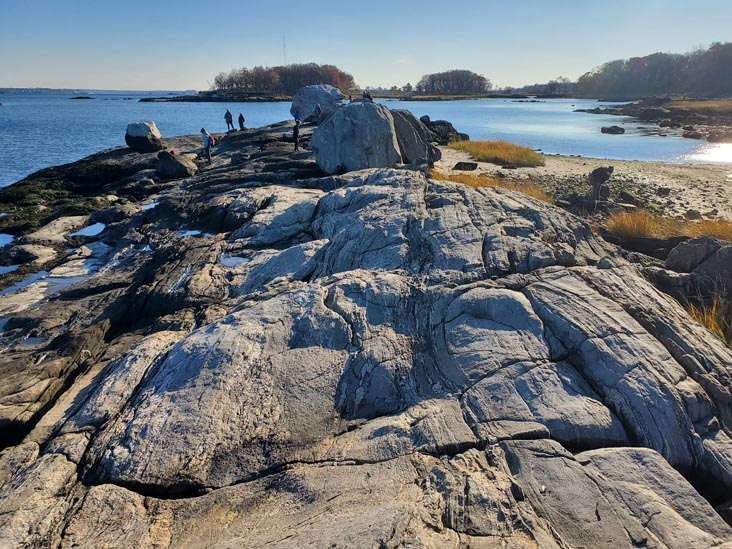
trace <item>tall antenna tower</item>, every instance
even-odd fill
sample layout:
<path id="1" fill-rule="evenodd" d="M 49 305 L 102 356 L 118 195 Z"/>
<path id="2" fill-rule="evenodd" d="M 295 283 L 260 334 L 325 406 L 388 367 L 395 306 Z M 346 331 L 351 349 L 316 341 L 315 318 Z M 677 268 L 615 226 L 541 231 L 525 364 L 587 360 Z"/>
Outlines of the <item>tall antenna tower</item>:
<path id="1" fill-rule="evenodd" d="M 286 45 L 286 38 L 283 34 L 283 49 L 284 61 L 284 65 L 287 66 L 287 62 Z"/>

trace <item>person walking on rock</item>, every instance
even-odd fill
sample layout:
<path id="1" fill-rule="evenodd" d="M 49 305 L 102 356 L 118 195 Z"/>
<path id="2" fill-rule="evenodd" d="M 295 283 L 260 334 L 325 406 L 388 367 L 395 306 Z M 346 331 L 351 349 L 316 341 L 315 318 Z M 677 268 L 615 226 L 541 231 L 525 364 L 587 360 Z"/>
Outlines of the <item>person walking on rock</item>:
<path id="1" fill-rule="evenodd" d="M 227 108 L 224 118 L 227 124 L 227 131 L 231 130 L 235 132 L 235 128 L 233 124 L 233 116 L 229 110 Z"/>
<path id="2" fill-rule="evenodd" d="M 300 124 L 300 120 L 296 120 L 293 129 L 293 133 L 294 151 L 299 151 L 299 138 Z"/>
<path id="3" fill-rule="evenodd" d="M 244 125 L 245 119 L 244 115 L 240 112 L 238 118 L 239 128 L 240 126 L 240 131 L 244 131 L 245 129 Z"/>
<path id="4" fill-rule="evenodd" d="M 203 150 L 202 154 L 207 158 L 209 165 L 212 161 L 211 156 L 211 148 L 215 143 L 215 139 L 209 134 L 205 128 L 201 128 L 200 132 L 202 136 L 203 144 Z"/>

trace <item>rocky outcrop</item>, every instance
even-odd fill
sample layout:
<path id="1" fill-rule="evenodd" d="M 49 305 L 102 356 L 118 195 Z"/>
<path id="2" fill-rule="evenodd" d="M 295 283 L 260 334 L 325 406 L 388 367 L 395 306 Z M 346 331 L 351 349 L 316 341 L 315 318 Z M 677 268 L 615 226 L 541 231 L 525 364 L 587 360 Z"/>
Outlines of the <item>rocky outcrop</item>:
<path id="1" fill-rule="evenodd" d="M 324 177 L 312 158 L 284 141 L 290 126 L 281 125 L 223 139 L 217 165 L 178 181 L 141 207 L 107 212 L 108 225 L 100 235 L 104 267 L 11 315 L 0 335 L 0 425 L 4 449 L 0 455 L 0 545 L 4 547 L 370 547 L 732 547 L 732 530 L 710 505 L 723 502 L 732 487 L 732 350 L 691 320 L 683 308 L 653 286 L 581 220 L 532 198 L 496 187 L 476 188 L 430 179 L 419 171 L 372 169 Z"/>
<path id="2" fill-rule="evenodd" d="M 320 105 L 323 120 L 332 114 L 346 103 L 345 97 L 341 91 L 331 85 L 323 84 L 311 85 L 299 89 L 294 96 L 290 110 L 291 114 L 305 122 L 314 121 L 316 112 L 316 106 Z"/>
<path id="3" fill-rule="evenodd" d="M 373 103 L 352 103 L 338 110 L 313 132 L 311 144 L 314 156 L 319 166 L 328 174 L 334 174 L 370 168 L 386 168 L 395 166 L 403 161 L 399 147 L 393 117 L 388 108 L 382 105 Z"/>
<path id="4" fill-rule="evenodd" d="M 420 118 L 420 121 L 431 131 L 434 136 L 433 142 L 434 141 L 441 145 L 445 146 L 451 143 L 461 141 L 468 141 L 470 137 L 466 134 L 458 132 L 450 122 L 443 120 L 432 121 L 429 116 L 425 115 Z"/>
<path id="5" fill-rule="evenodd" d="M 608 134 L 623 134 L 625 133 L 625 129 L 619 126 L 615 125 L 611 126 L 603 127 L 601 129 L 601 133 Z"/>
<path id="6" fill-rule="evenodd" d="M 404 110 L 391 110 L 399 147 L 403 162 L 407 164 L 413 164 L 421 161 L 431 165 L 441 158 L 440 150 L 432 144 L 435 135 L 418 119 L 411 112 Z"/>
<path id="7" fill-rule="evenodd" d="M 154 121 L 143 121 L 129 124 L 128 124 L 125 135 L 125 141 L 128 146 L 136 152 L 145 153 L 157 152 L 164 148 L 162 136 Z"/>
<path id="8" fill-rule="evenodd" d="M 162 151 L 158 156 L 158 162 L 156 168 L 156 175 L 162 179 L 178 179 L 195 175 L 198 168 L 195 162 L 191 159 L 182 155 L 172 154 L 166 151 Z"/>

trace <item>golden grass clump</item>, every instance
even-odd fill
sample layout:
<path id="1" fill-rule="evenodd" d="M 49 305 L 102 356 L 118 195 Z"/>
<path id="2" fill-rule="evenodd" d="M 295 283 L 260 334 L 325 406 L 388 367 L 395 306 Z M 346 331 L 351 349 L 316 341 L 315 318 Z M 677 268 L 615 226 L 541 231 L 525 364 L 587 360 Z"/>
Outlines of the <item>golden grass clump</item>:
<path id="1" fill-rule="evenodd" d="M 636 237 L 669 238 L 681 236 L 693 237 L 710 236 L 721 240 L 732 241 L 732 221 L 722 219 L 716 220 L 688 221 L 655 215 L 646 211 L 639 210 L 631 212 L 619 212 L 611 215 L 606 224 L 608 232 L 623 239 Z"/>
<path id="2" fill-rule="evenodd" d="M 460 141 L 449 145 L 450 148 L 466 152 L 478 161 L 520 167 L 535 167 L 544 165 L 544 158 L 542 154 L 537 153 L 528 147 L 516 145 L 503 141 Z"/>
<path id="3" fill-rule="evenodd" d="M 608 232 L 623 239 L 633 237 L 653 237 L 656 233 L 656 223 L 653 215 L 647 212 L 641 211 L 636 212 L 619 212 L 612 215 L 608 220 L 606 226 Z"/>
<path id="4" fill-rule="evenodd" d="M 718 292 L 713 298 L 711 304 L 703 304 L 699 306 L 689 305 L 689 312 L 692 318 L 704 326 L 727 343 L 728 345 L 732 345 L 732 303 L 726 303 Z"/>
<path id="5" fill-rule="evenodd" d="M 503 180 L 482 175 L 457 173 L 447 174 L 435 170 L 431 170 L 430 174 L 433 179 L 456 182 L 469 186 L 478 188 L 483 187 L 498 187 L 522 193 L 544 202 L 551 203 L 552 201 L 551 197 L 540 185 L 533 183 L 516 183 Z"/>

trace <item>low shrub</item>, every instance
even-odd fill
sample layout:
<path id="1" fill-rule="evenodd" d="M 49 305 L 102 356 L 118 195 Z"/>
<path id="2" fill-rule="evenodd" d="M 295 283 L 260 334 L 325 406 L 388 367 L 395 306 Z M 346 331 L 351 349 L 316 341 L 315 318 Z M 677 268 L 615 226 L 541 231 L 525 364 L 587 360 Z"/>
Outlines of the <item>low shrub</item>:
<path id="1" fill-rule="evenodd" d="M 503 165 L 509 165 L 519 167 L 535 167 L 544 165 L 544 157 L 540 154 L 528 147 L 516 145 L 503 141 L 460 141 L 449 145 L 450 148 L 466 152 L 472 156 L 476 161 L 487 162 Z"/>

